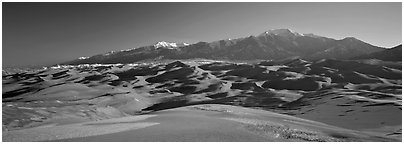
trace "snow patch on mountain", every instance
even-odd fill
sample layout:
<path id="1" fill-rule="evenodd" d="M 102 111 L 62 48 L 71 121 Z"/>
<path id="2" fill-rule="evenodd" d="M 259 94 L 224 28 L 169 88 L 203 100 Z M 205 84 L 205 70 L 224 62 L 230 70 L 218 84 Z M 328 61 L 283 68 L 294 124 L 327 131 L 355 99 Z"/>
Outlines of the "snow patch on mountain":
<path id="1" fill-rule="evenodd" d="M 130 51 L 138 48 L 129 48 L 131 49 L 120 50 L 120 52 L 123 52 Z"/>
<path id="2" fill-rule="evenodd" d="M 173 42 L 159 41 L 161 42 L 157 42 L 154 46 L 156 48 L 162 48 L 160 47 L 167 48 L 174 48 L 186 46 L 190 45 L 187 43 L 171 43 Z"/>
<path id="3" fill-rule="evenodd" d="M 78 59 L 82 60 L 90 58 L 88 57 L 79 57 Z"/>
<path id="4" fill-rule="evenodd" d="M 162 41 L 158 42 L 154 45 L 155 48 L 166 47 L 177 47 L 177 44 L 175 43 L 173 43 Z"/>
<path id="5" fill-rule="evenodd" d="M 109 52 L 102 55 L 105 56 L 106 56 L 116 53 L 116 51 L 111 51 Z"/>

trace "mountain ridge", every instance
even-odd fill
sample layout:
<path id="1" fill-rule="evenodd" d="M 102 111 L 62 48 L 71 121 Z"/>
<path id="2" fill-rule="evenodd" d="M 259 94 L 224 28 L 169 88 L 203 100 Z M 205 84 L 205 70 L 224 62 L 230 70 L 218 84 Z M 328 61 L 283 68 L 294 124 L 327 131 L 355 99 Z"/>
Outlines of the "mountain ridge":
<path id="1" fill-rule="evenodd" d="M 369 54 L 375 52 L 383 51 L 385 48 L 372 45 L 352 37 L 348 37 L 338 40 L 313 34 L 301 34 L 288 29 L 273 29 L 264 32 L 256 36 L 250 36 L 242 38 L 221 40 L 210 42 L 200 42 L 193 44 L 177 43 L 162 41 L 152 45 L 118 51 L 112 51 L 104 54 L 100 54 L 63 63 L 61 64 L 75 64 L 108 63 L 131 63 L 143 60 L 152 59 L 181 59 L 198 58 L 215 59 L 238 60 L 251 60 L 255 59 L 270 60 L 276 60 L 294 57 L 310 60 L 317 60 L 325 58 L 348 59 L 362 55 Z"/>
<path id="2" fill-rule="evenodd" d="M 352 58 L 354 59 L 377 59 L 385 61 L 402 61 L 402 46 L 401 44 L 392 48 L 381 51 L 359 56 L 357 57 Z"/>

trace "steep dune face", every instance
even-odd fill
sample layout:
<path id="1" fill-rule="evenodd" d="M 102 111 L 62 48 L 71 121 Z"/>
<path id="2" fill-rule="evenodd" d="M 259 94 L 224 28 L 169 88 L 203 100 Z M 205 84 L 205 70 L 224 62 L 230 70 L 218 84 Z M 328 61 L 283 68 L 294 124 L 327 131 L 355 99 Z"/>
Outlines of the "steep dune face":
<path id="1" fill-rule="evenodd" d="M 379 136 L 394 138 L 401 136 L 401 70 L 374 63 L 360 61 L 322 60 L 313 62 L 300 59 L 291 60 L 253 63 L 243 63 L 207 60 L 196 60 L 129 64 L 62 66 L 37 71 L 7 75 L 3 75 L 3 131 L 10 131 L 52 124 L 60 125 L 130 116 L 192 105 L 205 104 L 221 104 L 250 107 L 291 115 L 340 127 L 368 132 L 377 130 Z"/>

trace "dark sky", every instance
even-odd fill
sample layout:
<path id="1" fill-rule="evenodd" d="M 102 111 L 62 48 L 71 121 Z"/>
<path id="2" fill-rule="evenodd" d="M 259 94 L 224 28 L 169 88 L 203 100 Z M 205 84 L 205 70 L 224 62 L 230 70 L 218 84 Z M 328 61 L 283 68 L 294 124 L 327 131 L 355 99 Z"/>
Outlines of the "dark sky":
<path id="1" fill-rule="evenodd" d="M 401 44 L 402 28 L 401 16 L 402 12 L 401 3 L 7 3 L 3 3 L 3 51 L 3 65 L 15 65 L 20 66 L 27 65 L 52 64 L 75 59 L 82 56 L 90 56 L 114 50 L 119 50 L 154 44 L 159 41 L 181 42 L 194 43 L 201 41 L 209 42 L 222 39 L 244 37 L 252 35 L 257 35 L 269 29 L 287 28 L 300 33 L 311 33 L 337 39 L 352 36 L 374 45 L 385 47 L 391 47 Z"/>

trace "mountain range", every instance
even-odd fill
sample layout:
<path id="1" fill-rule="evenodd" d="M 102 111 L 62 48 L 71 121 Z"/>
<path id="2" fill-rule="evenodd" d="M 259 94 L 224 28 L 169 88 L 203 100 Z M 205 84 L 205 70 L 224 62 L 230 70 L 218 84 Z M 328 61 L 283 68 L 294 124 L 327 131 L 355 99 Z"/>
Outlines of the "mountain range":
<path id="1" fill-rule="evenodd" d="M 375 46 L 352 37 L 348 37 L 338 40 L 312 34 L 302 34 L 286 29 L 274 29 L 262 33 L 258 35 L 235 39 L 229 39 L 210 42 L 200 42 L 193 44 L 179 43 L 175 43 L 163 41 L 157 43 L 153 45 L 118 51 L 113 51 L 103 54 L 96 55 L 89 57 L 83 57 L 61 64 L 91 64 L 98 63 L 102 64 L 125 63 L 131 63 L 146 60 L 177 59 L 188 59 L 197 58 L 223 60 L 279 60 L 291 58 L 298 58 L 308 60 L 317 60 L 326 58 L 331 59 L 338 59 L 342 60 L 365 57 L 374 57 L 378 52 L 382 53 L 387 49 L 381 47 Z M 401 45 L 396 48 L 401 50 Z"/>

